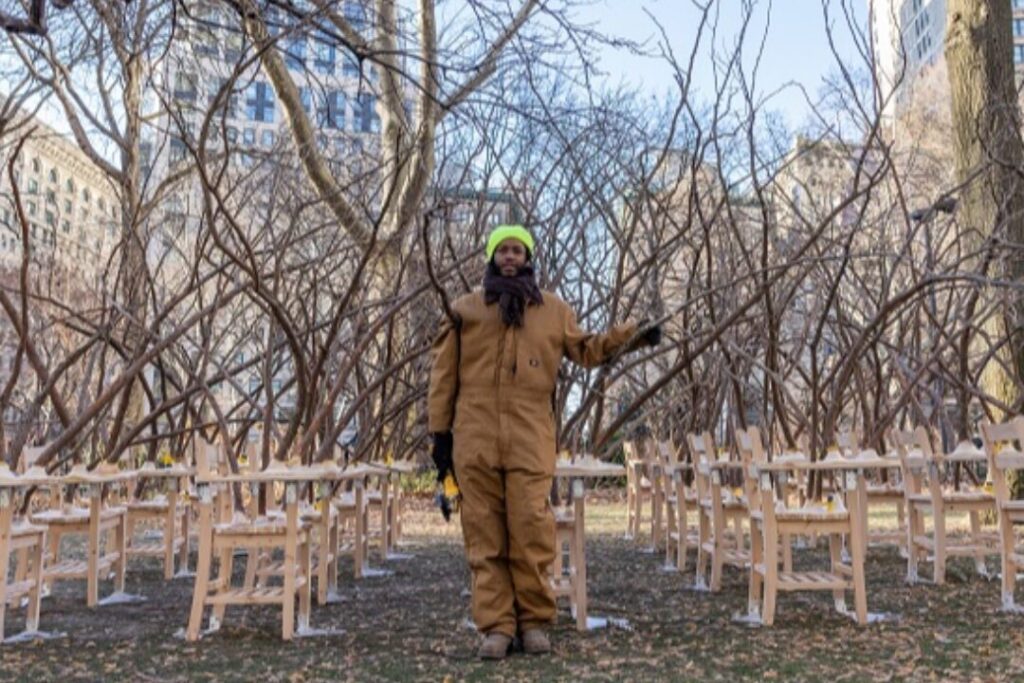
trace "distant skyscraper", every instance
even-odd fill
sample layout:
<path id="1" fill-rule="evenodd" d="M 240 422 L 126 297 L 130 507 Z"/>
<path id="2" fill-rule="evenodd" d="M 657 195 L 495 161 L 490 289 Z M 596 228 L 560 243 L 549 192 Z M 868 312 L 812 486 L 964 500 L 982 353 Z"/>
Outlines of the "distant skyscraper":
<path id="1" fill-rule="evenodd" d="M 935 65 L 944 59 L 943 49 L 947 11 L 947 0 L 867 0 L 872 44 L 875 58 L 876 72 L 883 98 L 893 93 L 885 104 L 883 115 L 890 117 L 898 113 L 907 102 L 915 81 L 922 69 Z M 1014 64 L 1018 70 L 1024 69 L 1024 0 L 1012 0 L 1013 14 Z"/>

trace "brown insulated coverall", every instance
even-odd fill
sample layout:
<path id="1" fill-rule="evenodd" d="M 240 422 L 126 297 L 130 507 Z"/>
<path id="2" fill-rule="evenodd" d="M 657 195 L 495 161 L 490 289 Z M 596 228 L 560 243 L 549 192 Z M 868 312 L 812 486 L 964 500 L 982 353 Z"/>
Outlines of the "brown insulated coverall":
<path id="1" fill-rule="evenodd" d="M 554 559 L 554 519 L 548 500 L 556 459 L 555 429 L 552 400 L 557 374 L 563 355 L 586 367 L 601 365 L 636 332 L 635 324 L 618 325 L 606 334 L 590 334 L 579 330 L 571 308 L 555 294 L 543 292 L 544 305 L 526 307 L 523 328 L 508 328 L 502 322 L 497 304 L 487 305 L 479 289 L 455 301 L 453 307 L 462 320 L 461 361 L 457 365 L 457 332 L 450 326 L 441 332 L 434 345 L 434 360 L 429 389 L 429 431 L 435 432 L 453 431 L 455 471 L 462 494 L 461 517 L 466 552 L 472 573 L 473 620 L 481 633 L 499 632 L 513 637 L 517 631 L 552 622 L 555 615 L 555 603 L 548 579 L 549 568 Z"/>

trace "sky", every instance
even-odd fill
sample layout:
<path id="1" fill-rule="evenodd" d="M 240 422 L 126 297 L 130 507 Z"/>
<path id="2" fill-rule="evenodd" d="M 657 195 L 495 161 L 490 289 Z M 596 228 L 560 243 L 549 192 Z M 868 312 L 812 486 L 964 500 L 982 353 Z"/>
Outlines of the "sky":
<path id="1" fill-rule="evenodd" d="M 763 37 L 764 47 L 758 74 L 758 95 L 771 96 L 765 108 L 780 113 L 791 130 L 804 127 L 810 108 L 803 93 L 791 83 L 801 83 L 810 97 L 817 97 L 824 78 L 837 72 L 837 62 L 830 50 L 826 33 L 825 8 L 835 29 L 836 48 L 845 63 L 866 70 L 864 58 L 859 55 L 843 14 L 844 7 L 853 13 L 853 20 L 866 34 L 867 0 L 699 0 L 701 4 L 711 2 L 716 11 L 718 31 L 714 44 L 718 54 L 728 53 L 741 27 L 744 6 L 753 6 L 753 16 L 744 45 L 744 61 L 750 67 Z M 655 20 L 660 23 L 677 58 L 684 63 L 695 45 L 701 13 L 696 6 L 698 0 L 572 0 L 576 3 L 573 12 L 574 23 L 587 24 L 601 34 L 643 43 L 648 50 L 656 51 L 662 38 Z M 677 94 L 670 67 L 659 59 L 631 54 L 628 50 L 609 46 L 597 46 L 598 68 L 604 71 L 605 85 L 632 84 L 653 95 Z M 713 91 L 714 85 L 710 50 L 705 36 L 695 70 L 693 87 L 698 100 L 707 98 Z M 67 128 L 61 115 L 53 109 L 42 113 L 45 120 L 63 133 Z"/>
<path id="2" fill-rule="evenodd" d="M 838 73 L 837 62 L 829 47 L 823 5 L 834 28 L 836 48 L 845 63 L 866 72 L 868 65 L 859 53 L 843 12 L 851 11 L 854 24 L 867 36 L 867 0 L 747 0 L 718 0 L 718 36 L 714 44 L 720 53 L 735 42 L 742 23 L 742 6 L 753 3 L 753 16 L 745 42 L 744 63 L 753 66 L 760 41 L 764 38 L 764 48 L 758 73 L 758 93 L 763 96 L 773 93 L 767 106 L 781 114 L 791 128 L 800 127 L 806 122 L 810 107 L 800 90 L 786 84 L 801 83 L 811 97 L 818 97 L 824 78 Z M 599 32 L 645 43 L 652 50 L 662 38 L 652 16 L 660 23 L 678 60 L 685 61 L 693 49 L 701 14 L 692 0 L 595 0 L 574 12 L 577 20 L 591 25 Z M 599 67 L 606 72 L 608 84 L 633 83 L 657 96 L 674 89 L 671 68 L 655 59 L 632 55 L 626 50 L 603 46 L 599 53 Z M 709 49 L 703 49 L 693 78 L 698 94 L 714 92 Z"/>

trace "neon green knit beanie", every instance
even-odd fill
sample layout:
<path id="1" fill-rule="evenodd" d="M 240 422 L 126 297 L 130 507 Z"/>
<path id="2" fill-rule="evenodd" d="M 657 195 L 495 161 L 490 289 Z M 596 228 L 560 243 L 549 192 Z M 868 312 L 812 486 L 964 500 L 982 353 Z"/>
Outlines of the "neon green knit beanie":
<path id="1" fill-rule="evenodd" d="M 521 225 L 499 225 L 489 235 L 486 246 L 486 260 L 490 261 L 498 246 L 505 240 L 510 238 L 515 239 L 523 243 L 533 255 L 535 243 L 533 236 Z"/>

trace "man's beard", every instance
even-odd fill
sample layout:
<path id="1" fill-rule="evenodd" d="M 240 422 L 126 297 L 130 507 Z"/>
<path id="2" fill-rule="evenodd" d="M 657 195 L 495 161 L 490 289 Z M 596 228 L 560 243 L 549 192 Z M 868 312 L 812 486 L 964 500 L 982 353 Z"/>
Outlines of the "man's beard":
<path id="1" fill-rule="evenodd" d="M 522 327 L 527 304 L 543 305 L 543 297 L 537 285 L 533 268 L 529 263 L 519 268 L 515 275 L 505 276 L 492 260 L 488 263 L 483 282 L 486 304 L 498 303 L 503 323 L 511 327 Z"/>

